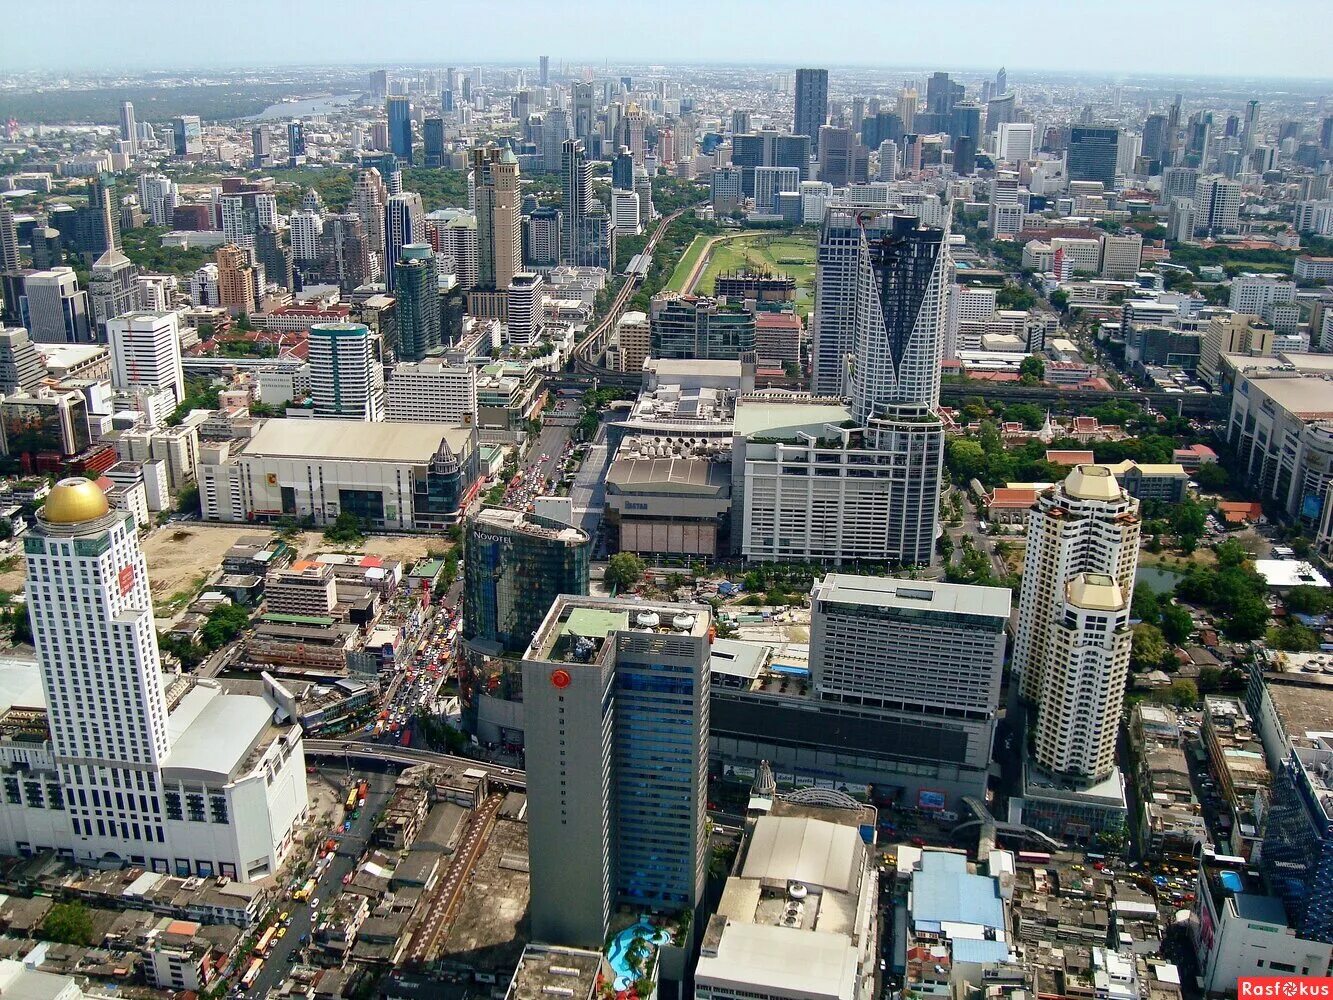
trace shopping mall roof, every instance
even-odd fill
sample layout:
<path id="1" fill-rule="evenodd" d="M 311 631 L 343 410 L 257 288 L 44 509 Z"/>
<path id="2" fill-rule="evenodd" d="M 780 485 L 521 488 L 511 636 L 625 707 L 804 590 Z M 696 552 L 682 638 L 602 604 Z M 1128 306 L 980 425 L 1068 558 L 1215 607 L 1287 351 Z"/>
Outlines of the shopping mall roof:
<path id="1" fill-rule="evenodd" d="M 429 461 L 440 448 L 441 440 L 457 453 L 467 447 L 473 435 L 473 427 L 435 423 L 395 423 L 295 418 L 272 418 L 264 421 L 255 435 L 245 446 L 242 453 L 247 457 L 262 457 L 422 464 Z"/>

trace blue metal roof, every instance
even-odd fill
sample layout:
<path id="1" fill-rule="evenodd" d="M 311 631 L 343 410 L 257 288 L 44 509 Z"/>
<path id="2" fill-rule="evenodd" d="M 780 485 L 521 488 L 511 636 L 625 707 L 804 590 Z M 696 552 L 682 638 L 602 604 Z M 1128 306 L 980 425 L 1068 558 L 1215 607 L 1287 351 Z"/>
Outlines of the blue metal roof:
<path id="1" fill-rule="evenodd" d="M 1003 962 L 1009 955 L 1009 946 L 1005 942 L 963 938 L 953 938 L 951 942 L 952 946 L 952 958 L 955 963 L 962 962 L 990 964 Z"/>
<path id="2" fill-rule="evenodd" d="M 968 874 L 966 856 L 951 853 L 927 851 L 921 855 L 921 869 L 912 875 L 912 917 L 916 925 L 926 922 L 975 924 L 999 928 L 1004 926 L 1003 908 L 996 881 L 990 877 Z"/>

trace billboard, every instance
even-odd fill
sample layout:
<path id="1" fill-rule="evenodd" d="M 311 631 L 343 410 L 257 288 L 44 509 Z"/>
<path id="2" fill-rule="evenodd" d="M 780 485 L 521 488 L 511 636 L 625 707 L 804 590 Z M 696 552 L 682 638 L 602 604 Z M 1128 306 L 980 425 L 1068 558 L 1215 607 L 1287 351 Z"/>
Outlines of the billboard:
<path id="1" fill-rule="evenodd" d="M 918 793 L 917 807 L 922 810 L 944 810 L 946 805 L 946 796 L 943 791 L 931 789 L 921 789 Z"/>

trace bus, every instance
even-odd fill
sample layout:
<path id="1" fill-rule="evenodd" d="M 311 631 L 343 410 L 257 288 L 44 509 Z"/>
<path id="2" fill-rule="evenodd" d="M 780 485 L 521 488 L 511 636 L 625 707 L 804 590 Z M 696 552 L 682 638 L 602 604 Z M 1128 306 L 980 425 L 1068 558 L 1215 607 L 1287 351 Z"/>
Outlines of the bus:
<path id="1" fill-rule="evenodd" d="M 348 792 L 345 802 L 345 809 L 350 810 L 355 808 L 358 800 L 358 794 L 357 787 L 354 785 Z"/>
<path id="2" fill-rule="evenodd" d="M 268 953 L 276 934 L 276 927 L 270 926 L 264 931 L 255 947 L 254 952 L 257 956 L 265 957 Z"/>
<path id="3" fill-rule="evenodd" d="M 303 886 L 294 893 L 294 898 L 301 901 L 308 899 L 314 889 L 316 884 L 314 879 L 310 879 L 305 882 Z"/>
<path id="4" fill-rule="evenodd" d="M 1019 852 L 1017 855 L 1017 862 L 1024 864 L 1049 864 L 1051 861 L 1051 854 L 1042 852 Z"/>
<path id="5" fill-rule="evenodd" d="M 410 747 L 411 739 L 411 729 L 404 729 L 402 733 L 400 744 L 404 747 Z"/>
<path id="6" fill-rule="evenodd" d="M 241 985 L 243 989 L 248 989 L 253 986 L 264 964 L 262 958 L 254 958 L 241 980 Z"/>

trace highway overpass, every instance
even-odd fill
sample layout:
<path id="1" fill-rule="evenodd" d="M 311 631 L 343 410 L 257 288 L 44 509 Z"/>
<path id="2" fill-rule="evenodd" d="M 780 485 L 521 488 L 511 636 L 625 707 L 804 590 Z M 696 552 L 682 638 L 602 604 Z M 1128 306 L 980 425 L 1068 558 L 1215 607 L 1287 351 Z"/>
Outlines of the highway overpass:
<path id="1" fill-rule="evenodd" d="M 525 772 L 463 757 L 391 744 L 381 744 L 357 740 L 304 739 L 304 752 L 308 757 L 327 758 L 398 765 L 408 767 L 423 764 L 461 766 L 486 771 L 491 780 L 516 789 L 527 789 Z"/>

